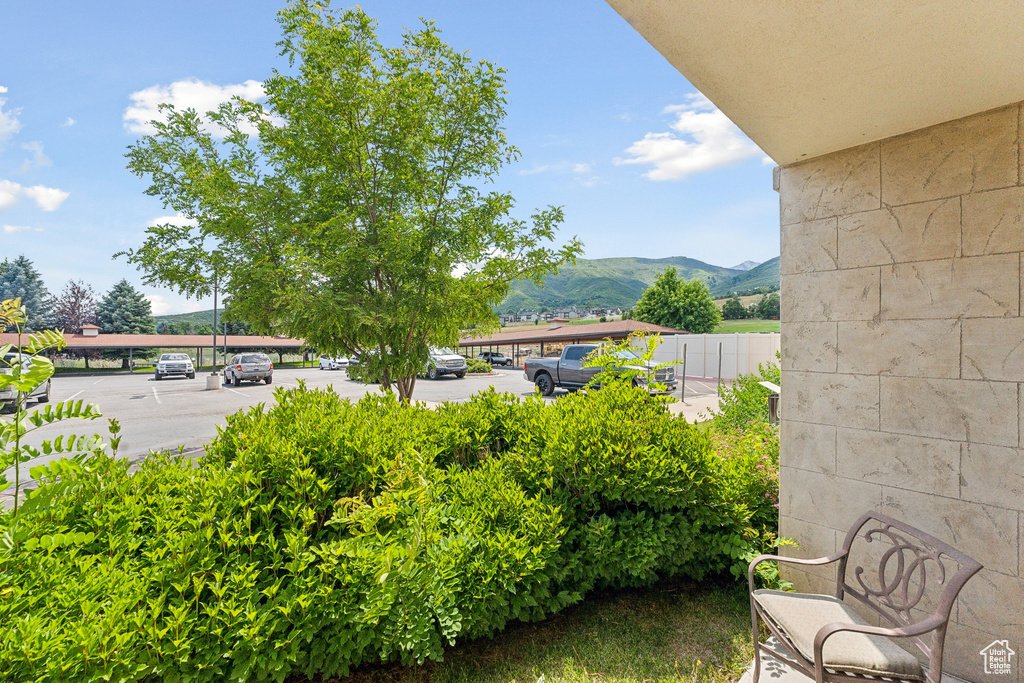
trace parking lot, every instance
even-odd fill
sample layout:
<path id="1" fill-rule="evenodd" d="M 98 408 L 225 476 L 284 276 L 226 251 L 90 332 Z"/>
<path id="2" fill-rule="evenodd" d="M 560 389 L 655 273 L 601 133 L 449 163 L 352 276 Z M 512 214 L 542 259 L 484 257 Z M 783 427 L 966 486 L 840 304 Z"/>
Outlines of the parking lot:
<path id="1" fill-rule="evenodd" d="M 348 380 L 345 371 L 327 371 L 314 368 L 276 368 L 272 385 L 244 383 L 240 386 L 223 386 L 217 391 L 205 391 L 206 374 L 198 374 L 194 380 L 173 378 L 156 381 L 152 374 L 122 374 L 102 376 L 57 376 L 52 381 L 52 401 L 81 400 L 98 404 L 105 417 L 94 421 L 69 421 L 47 426 L 33 433 L 27 442 L 37 446 L 45 439 L 51 439 L 60 434 L 106 434 L 106 418 L 116 418 L 122 426 L 122 440 L 118 456 L 134 460 L 143 457 L 153 450 L 199 449 L 216 434 L 216 427 L 225 425 L 225 416 L 261 403 L 273 403 L 273 392 L 276 387 L 297 387 L 300 380 L 309 388 L 331 388 L 342 397 L 357 400 L 369 392 L 380 392 L 380 385 L 368 385 Z M 468 375 L 461 380 L 451 376 L 432 381 L 423 379 L 416 382 L 414 399 L 430 404 L 464 400 L 488 387 L 522 396 L 531 395 L 534 390 L 519 368 L 495 369 L 491 375 Z M 717 404 L 714 381 L 687 379 L 685 404 L 676 404 L 673 409 L 695 419 L 699 408 L 706 409 L 712 400 Z M 26 479 L 29 467 L 61 457 L 52 454 L 24 464 L 21 472 Z M 549 400 L 555 400 L 565 393 L 559 390 Z M 8 470 L 8 479 L 13 481 L 13 470 Z"/>

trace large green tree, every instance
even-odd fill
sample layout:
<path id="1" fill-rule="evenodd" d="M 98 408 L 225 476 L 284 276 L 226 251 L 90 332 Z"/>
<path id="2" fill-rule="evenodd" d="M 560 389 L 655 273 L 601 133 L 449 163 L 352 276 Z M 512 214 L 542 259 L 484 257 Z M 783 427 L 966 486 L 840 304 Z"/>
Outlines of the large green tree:
<path id="1" fill-rule="evenodd" d="M 716 328 L 721 319 L 721 313 L 715 304 L 705 283 L 695 278 L 689 281 L 678 277 L 676 268 L 670 266 L 658 276 L 654 284 L 645 291 L 632 312 L 632 319 L 685 330 L 697 334 L 710 333 Z"/>
<path id="2" fill-rule="evenodd" d="M 198 223 L 194 226 L 164 225 L 152 227 L 143 246 L 126 254 L 151 283 L 161 283 L 192 295 L 204 281 L 199 254 L 221 254 L 218 275 L 237 315 L 259 333 L 282 333 L 300 337 L 326 354 L 359 353 L 389 391 L 394 385 L 404 400 L 411 398 L 416 376 L 428 362 L 428 345 L 454 345 L 463 325 L 489 326 L 497 322 L 490 308 L 503 300 L 512 281 L 526 278 L 537 282 L 582 251 L 577 240 L 555 247 L 553 234 L 564 217 L 558 208 L 535 211 L 530 222 L 514 218 L 511 194 L 478 189 L 519 153 L 505 136 L 506 97 L 504 72 L 488 61 L 476 61 L 444 44 L 432 22 L 404 34 L 400 47 L 386 47 L 376 37 L 376 23 L 359 10 L 335 11 L 328 4 L 294 0 L 278 13 L 283 35 L 279 45 L 290 67 L 264 81 L 265 104 L 234 100 L 207 114 L 212 126 L 194 111 L 162 107 L 166 120 L 154 123 L 157 132 L 128 148 L 129 170 L 152 181 L 146 192 Z"/>
<path id="3" fill-rule="evenodd" d="M 0 265 L 0 301 L 19 298 L 28 313 L 23 329 L 28 332 L 46 329 L 51 323 L 51 297 L 44 284 L 41 276 L 27 256 L 22 255 L 13 259 L 5 258 Z"/>
<path id="4" fill-rule="evenodd" d="M 98 324 L 103 334 L 155 334 L 155 325 L 150 302 L 126 280 L 122 278 L 103 298 L 97 308 Z M 129 368 L 129 358 L 150 358 L 156 353 L 154 349 L 139 348 L 129 349 L 112 349 L 104 352 L 104 357 L 122 360 L 122 368 Z"/>
<path id="5" fill-rule="evenodd" d="M 722 308 L 722 317 L 727 320 L 731 320 L 747 318 L 749 314 L 748 310 L 743 306 L 738 295 L 733 294 L 724 304 Z"/>

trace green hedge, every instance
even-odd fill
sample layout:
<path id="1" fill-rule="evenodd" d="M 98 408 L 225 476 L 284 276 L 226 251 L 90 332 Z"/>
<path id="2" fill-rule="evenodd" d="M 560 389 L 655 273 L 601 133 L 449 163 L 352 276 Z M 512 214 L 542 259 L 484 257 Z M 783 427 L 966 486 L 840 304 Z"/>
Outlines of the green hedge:
<path id="1" fill-rule="evenodd" d="M 576 602 L 594 587 L 645 586 L 662 576 L 698 577 L 741 567 L 767 534 L 759 520 L 773 517 L 774 507 L 744 482 L 751 458 L 722 457 L 706 433 L 669 414 L 663 403 L 627 386 L 610 385 L 600 391 L 569 395 L 552 404 L 486 391 L 468 402 L 431 409 L 402 406 L 394 398 L 370 396 L 354 404 L 323 391 L 277 389 L 275 406 L 233 415 L 200 462 L 165 454 L 149 457 L 130 475 L 127 463 L 97 456 L 41 487 L 59 486 L 62 494 L 18 517 L 2 517 L 0 552 L 0 680 L 23 681 L 281 681 L 291 674 L 337 676 L 364 662 L 396 660 L 409 664 L 442 657 L 444 645 L 493 633 L 512 620 L 537 620 Z"/>

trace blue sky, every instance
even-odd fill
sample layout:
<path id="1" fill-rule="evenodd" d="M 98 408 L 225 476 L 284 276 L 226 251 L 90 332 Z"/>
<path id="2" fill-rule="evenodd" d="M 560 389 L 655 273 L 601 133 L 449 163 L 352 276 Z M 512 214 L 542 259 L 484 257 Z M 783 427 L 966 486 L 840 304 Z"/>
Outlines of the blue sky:
<path id="1" fill-rule="evenodd" d="M 359 5 L 378 20 L 384 42 L 397 43 L 403 27 L 417 27 L 420 17 L 436 20 L 447 43 L 508 69 L 508 136 L 522 151 L 522 160 L 504 170 L 496 186 L 511 191 L 524 218 L 537 206 L 562 205 L 566 212 L 562 236 L 579 235 L 587 258 L 688 256 L 726 267 L 750 259 L 761 262 L 779 254 L 777 194 L 771 188 L 771 162 L 603 1 L 597 0 L 369 0 Z M 202 108 L 229 92 L 253 93 L 272 68 L 284 66 L 275 46 L 280 34 L 274 16 L 281 3 L 258 0 L 147 2 L 27 2 L 0 0 L 0 258 L 25 254 L 36 264 L 51 291 L 59 291 L 69 279 L 83 279 L 101 294 L 125 276 L 151 297 L 157 314 L 209 308 L 209 302 L 189 301 L 169 290 L 141 286 L 139 273 L 111 254 L 141 244 L 146 226 L 169 213 L 158 200 L 144 195 L 144 182 L 125 171 L 124 149 L 137 138 L 150 109 L 159 99 Z"/>

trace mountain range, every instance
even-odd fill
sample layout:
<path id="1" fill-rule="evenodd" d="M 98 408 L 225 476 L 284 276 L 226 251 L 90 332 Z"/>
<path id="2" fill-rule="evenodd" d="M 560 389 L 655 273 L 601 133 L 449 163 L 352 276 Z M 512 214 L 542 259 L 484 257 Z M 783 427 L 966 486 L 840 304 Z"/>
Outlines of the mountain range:
<path id="1" fill-rule="evenodd" d="M 725 296 L 735 291 L 746 291 L 759 287 L 777 289 L 779 285 L 779 257 L 748 268 L 727 268 L 684 257 L 654 259 L 631 257 L 599 259 L 577 259 L 576 265 L 563 267 L 557 274 L 546 276 L 543 287 L 521 281 L 513 284 L 510 293 L 503 303 L 495 309 L 499 314 L 530 310 L 601 306 L 618 307 L 632 307 L 666 267 L 674 266 L 680 276 L 688 280 L 696 278 L 706 282 L 714 297 Z M 746 262 L 741 267 L 754 262 Z"/>
<path id="2" fill-rule="evenodd" d="M 749 291 L 757 288 L 778 289 L 780 281 L 778 257 L 760 264 L 748 261 L 732 268 L 724 268 L 686 257 L 673 257 L 658 259 L 621 257 L 600 259 L 577 259 L 576 265 L 563 267 L 559 273 L 545 277 L 543 289 L 530 282 L 515 282 L 504 302 L 494 308 L 499 314 L 531 310 L 602 306 L 611 307 L 633 307 L 643 293 L 668 266 L 675 266 L 679 275 L 688 280 L 697 278 L 707 283 L 713 296 L 719 298 L 735 292 Z M 186 320 L 195 324 L 212 324 L 212 310 L 191 313 L 155 316 L 156 323 Z"/>

